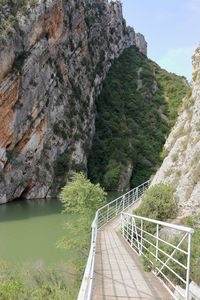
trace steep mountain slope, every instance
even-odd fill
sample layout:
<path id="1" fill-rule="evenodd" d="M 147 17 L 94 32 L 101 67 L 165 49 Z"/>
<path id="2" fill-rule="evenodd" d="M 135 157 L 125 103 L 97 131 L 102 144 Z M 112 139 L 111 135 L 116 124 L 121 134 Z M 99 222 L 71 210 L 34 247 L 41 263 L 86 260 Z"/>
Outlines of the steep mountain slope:
<path id="1" fill-rule="evenodd" d="M 179 215 L 191 214 L 200 211 L 200 46 L 196 51 L 193 57 L 193 77 L 192 96 L 184 98 L 183 110 L 178 119 L 165 144 L 165 149 L 166 157 L 161 167 L 154 177 L 153 184 L 159 183 L 161 182 L 170 183 L 176 186 L 176 193 L 179 199 Z"/>
<path id="2" fill-rule="evenodd" d="M 97 109 L 96 126 L 96 132 L 92 150 L 89 159 L 89 177 L 95 182 L 100 182 L 107 190 L 117 190 L 122 191 L 129 188 L 129 185 L 135 186 L 147 180 L 157 169 L 161 162 L 160 153 L 171 125 L 176 121 L 178 108 L 182 102 L 182 97 L 191 92 L 185 78 L 167 72 L 141 54 L 137 49 L 130 48 L 124 51 L 120 57 L 111 68 L 105 82 L 100 96 L 96 102 Z"/>
<path id="3" fill-rule="evenodd" d="M 119 1 L 97 0 L 47 0 L 28 0 L 24 1 L 6 0 L 0 0 L 0 126 L 0 204 L 22 196 L 28 198 L 37 198 L 50 197 L 58 191 L 58 187 L 62 185 L 69 171 L 82 168 L 86 169 L 88 151 L 94 134 L 95 112 L 95 100 L 101 89 L 102 82 L 114 60 L 127 48 L 131 46 L 138 46 L 141 52 L 146 53 L 146 43 L 143 36 L 135 33 L 132 28 L 127 27 L 122 15 L 122 7 Z"/>

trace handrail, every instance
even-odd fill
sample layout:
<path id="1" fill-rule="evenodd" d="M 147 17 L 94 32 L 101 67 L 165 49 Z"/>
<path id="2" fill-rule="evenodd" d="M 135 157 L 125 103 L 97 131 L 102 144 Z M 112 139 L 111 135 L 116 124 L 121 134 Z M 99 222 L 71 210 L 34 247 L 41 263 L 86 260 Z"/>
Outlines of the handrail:
<path id="1" fill-rule="evenodd" d="M 91 299 L 92 289 L 93 283 L 93 279 L 92 277 L 94 272 L 95 254 L 96 247 L 97 231 L 98 212 L 96 212 L 96 214 L 91 227 L 92 227 L 92 234 L 90 250 L 86 266 L 83 278 L 80 289 L 79 294 L 77 299 L 79 300 L 88 299 L 88 300 Z"/>
<path id="2" fill-rule="evenodd" d="M 150 222 L 154 224 L 158 224 L 166 227 L 171 228 L 182 231 L 187 232 L 192 234 L 194 233 L 194 229 L 180 225 L 178 225 L 174 224 L 161 221 L 155 220 L 149 218 L 136 215 L 128 213 L 126 213 L 127 217 L 129 214 L 129 216 L 142 220 Z"/>
<path id="3" fill-rule="evenodd" d="M 115 199 L 109 203 L 97 210 L 96 214 L 91 226 L 92 227 L 92 231 L 91 244 L 88 258 L 80 289 L 77 300 L 92 300 L 92 291 L 94 276 L 94 269 L 95 259 L 96 247 L 97 233 L 98 229 L 105 225 L 134 203 L 140 199 L 144 192 L 150 185 L 150 181 L 146 181 L 146 182 Z"/>
<path id="4" fill-rule="evenodd" d="M 127 192 L 121 196 L 120 196 L 117 198 L 113 200 L 107 204 L 103 206 L 99 209 L 97 210 L 101 210 L 109 205 L 110 205 L 118 200 L 123 197 L 124 197 L 132 192 L 137 189 L 138 189 L 146 184 L 149 184 L 150 182 L 150 180 L 147 181 L 138 186 Z"/>
<path id="5" fill-rule="evenodd" d="M 132 249 L 139 255 L 143 255 L 153 267 L 155 275 L 160 277 L 164 284 L 175 299 L 176 299 L 169 287 L 170 286 L 185 299 L 189 300 L 190 255 L 191 249 L 191 238 L 194 231 L 192 228 L 155 220 L 148 218 L 122 212 L 121 215 L 121 229 L 122 235 Z M 176 241 L 166 241 L 162 235 L 162 230 L 167 227 L 169 230 L 172 229 L 180 232 L 176 237 Z M 186 259 L 186 265 L 183 263 L 178 261 L 178 258 L 174 257 L 176 253 L 181 253 Z M 185 285 L 185 294 L 177 287 L 177 279 L 180 283 Z M 181 248 L 183 242 L 187 245 L 187 250 Z M 153 224 L 154 228 L 148 229 L 148 224 Z M 168 244 L 167 248 L 162 245 Z M 174 262 L 171 265 L 170 262 Z"/>
<path id="6" fill-rule="evenodd" d="M 144 192 L 149 186 L 150 184 L 150 179 L 142 184 L 119 197 L 110 202 L 99 209 L 98 210 L 98 229 L 105 225 L 106 224 L 134 203 L 140 199 Z"/>

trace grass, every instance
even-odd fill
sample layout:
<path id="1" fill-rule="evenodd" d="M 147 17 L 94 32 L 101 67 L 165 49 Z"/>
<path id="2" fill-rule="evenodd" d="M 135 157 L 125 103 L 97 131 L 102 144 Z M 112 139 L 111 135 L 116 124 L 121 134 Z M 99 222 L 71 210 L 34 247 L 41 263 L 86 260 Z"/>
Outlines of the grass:
<path id="1" fill-rule="evenodd" d="M 21 266 L 15 265 L 11 265 L 5 262 L 1 261 L 0 264 L 0 295 L 1 299 L 6 300 L 21 300 L 34 299 L 41 300 L 45 299 L 54 300 L 59 300 L 63 299 L 75 300 L 77 295 L 78 287 L 78 280 L 70 289 L 66 270 L 61 268 L 55 269 L 47 269 L 39 265 L 37 266 L 32 265 L 28 264 Z"/>
<path id="2" fill-rule="evenodd" d="M 191 279 L 199 285 L 200 285 L 200 241 L 200 214 L 195 214 L 197 215 L 187 217 L 183 219 L 183 224 L 190 227 L 194 229 L 194 233 L 192 237 L 192 241 L 191 258 Z"/>

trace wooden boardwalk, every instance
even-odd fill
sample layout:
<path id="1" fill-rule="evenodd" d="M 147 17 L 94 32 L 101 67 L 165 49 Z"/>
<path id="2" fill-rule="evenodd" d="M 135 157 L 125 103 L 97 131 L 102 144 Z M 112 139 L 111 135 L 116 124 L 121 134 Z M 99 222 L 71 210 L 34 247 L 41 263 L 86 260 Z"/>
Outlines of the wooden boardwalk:
<path id="1" fill-rule="evenodd" d="M 149 300 L 147 299 L 155 300 L 160 299 L 165 300 L 169 300 L 173 299 L 161 282 L 151 273 L 144 272 L 141 265 L 140 260 L 136 253 L 129 247 L 119 233 L 119 217 L 112 222 L 105 226 L 98 232 L 96 257 L 95 266 L 95 275 L 93 294 L 92 300 L 129 300 L 138 299 Z"/>

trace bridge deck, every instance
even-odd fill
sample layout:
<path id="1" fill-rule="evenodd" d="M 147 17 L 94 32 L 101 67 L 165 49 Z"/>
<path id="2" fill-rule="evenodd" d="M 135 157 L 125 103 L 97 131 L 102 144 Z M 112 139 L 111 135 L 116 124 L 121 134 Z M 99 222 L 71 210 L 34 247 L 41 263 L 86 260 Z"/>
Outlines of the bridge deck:
<path id="1" fill-rule="evenodd" d="M 162 284 L 152 273 L 143 271 L 139 258 L 130 248 L 123 239 L 117 232 L 118 228 L 119 218 L 105 226 L 98 232 L 96 257 L 95 266 L 95 276 L 93 294 L 92 300 L 121 300 L 144 299 L 142 300 L 154 299 L 171 300 L 172 298 L 166 289 Z"/>

